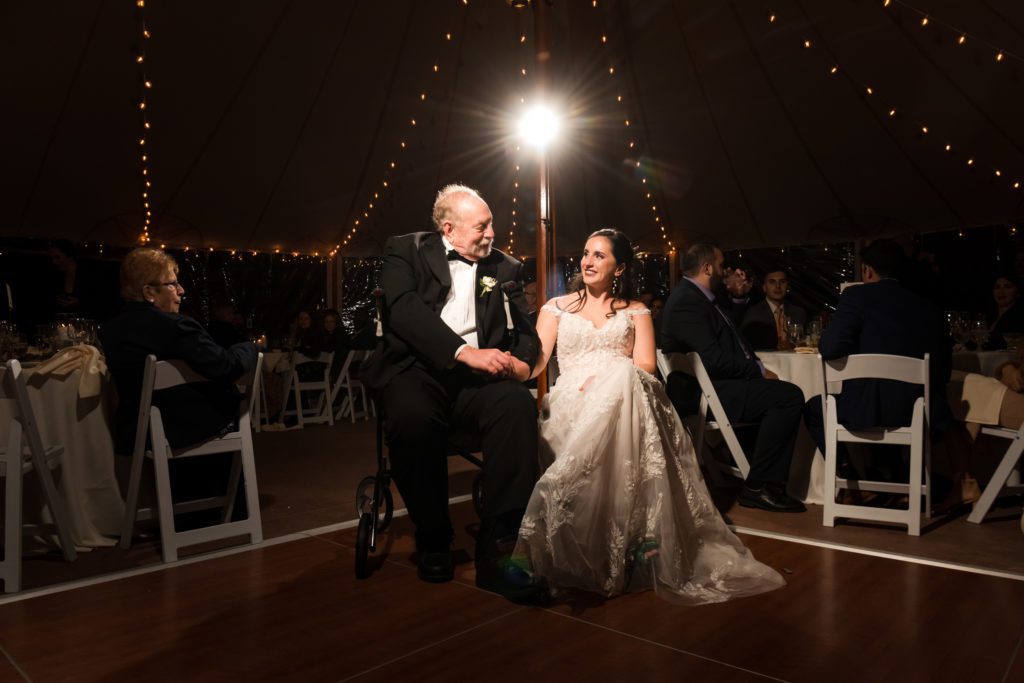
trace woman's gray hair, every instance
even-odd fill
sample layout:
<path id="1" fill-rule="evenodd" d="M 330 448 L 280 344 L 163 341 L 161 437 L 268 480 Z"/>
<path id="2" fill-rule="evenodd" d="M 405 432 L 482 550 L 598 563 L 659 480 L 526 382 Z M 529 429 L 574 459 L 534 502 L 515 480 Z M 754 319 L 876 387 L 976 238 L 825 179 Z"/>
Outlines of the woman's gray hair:
<path id="1" fill-rule="evenodd" d="M 451 184 L 442 188 L 437 194 L 432 211 L 432 220 L 437 231 L 442 231 L 442 227 L 445 222 L 454 222 L 454 206 L 459 196 L 469 195 L 483 201 L 482 197 L 478 191 L 470 187 L 459 184 Z"/>

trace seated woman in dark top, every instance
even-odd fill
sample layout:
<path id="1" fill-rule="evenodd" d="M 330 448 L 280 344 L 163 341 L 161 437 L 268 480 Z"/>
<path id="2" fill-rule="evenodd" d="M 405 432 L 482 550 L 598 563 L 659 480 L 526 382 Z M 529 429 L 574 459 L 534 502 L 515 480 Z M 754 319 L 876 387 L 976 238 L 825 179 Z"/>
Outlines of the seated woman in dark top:
<path id="1" fill-rule="evenodd" d="M 314 360 L 310 362 L 296 357 L 295 368 L 300 380 L 304 382 L 322 380 L 325 364 L 315 360 L 321 352 L 330 351 L 324 344 L 324 333 L 314 323 L 313 315 L 311 311 L 303 309 L 298 314 L 291 326 L 292 347 L 296 353 Z"/>
<path id="2" fill-rule="evenodd" d="M 167 437 L 172 447 L 184 447 L 230 431 L 238 417 L 240 396 L 234 382 L 255 366 L 258 352 L 251 342 L 242 342 L 225 349 L 218 345 L 198 322 L 178 313 L 184 288 L 177 282 L 177 263 L 160 249 L 138 248 L 129 253 L 122 264 L 120 274 L 121 297 L 126 301 L 122 313 L 104 325 L 101 331 L 102 344 L 119 399 L 116 417 L 115 451 L 129 456 L 133 449 L 146 356 L 152 353 L 159 360 L 183 360 L 196 372 L 208 378 L 210 382 L 184 385 L 153 393 L 153 404 L 161 409 Z"/>
<path id="3" fill-rule="evenodd" d="M 985 349 L 1004 349 L 1008 347 L 1004 335 L 1024 335 L 1024 305 L 1019 302 L 1020 290 L 1019 280 L 1012 274 L 1002 274 L 997 276 L 993 285 L 993 297 L 995 304 L 995 314 L 994 321 L 989 330 L 989 340 L 985 345 Z"/>

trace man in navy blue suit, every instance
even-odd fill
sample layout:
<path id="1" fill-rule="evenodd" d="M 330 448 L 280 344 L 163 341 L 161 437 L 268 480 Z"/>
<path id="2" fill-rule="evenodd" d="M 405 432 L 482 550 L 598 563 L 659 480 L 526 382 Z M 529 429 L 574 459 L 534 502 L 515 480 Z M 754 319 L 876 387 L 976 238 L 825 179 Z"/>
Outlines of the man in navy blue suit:
<path id="1" fill-rule="evenodd" d="M 930 354 L 930 387 L 929 406 L 932 430 L 942 432 L 949 426 L 951 418 L 945 398 L 945 390 L 951 373 L 951 348 L 942 313 L 934 305 L 901 284 L 896 278 L 904 264 L 904 252 L 895 241 L 879 238 L 863 250 L 861 255 L 863 284 L 846 288 L 840 297 L 837 308 L 820 340 L 819 349 L 823 359 L 837 359 L 853 354 L 885 354 L 923 358 L 925 353 Z M 921 395 L 920 387 L 892 380 L 866 379 L 845 382 L 841 393 L 837 398 L 837 415 L 839 423 L 849 428 L 898 427 L 910 425 L 914 401 Z M 807 401 L 804 413 L 805 424 L 820 449 L 824 452 L 824 421 L 820 396 Z"/>

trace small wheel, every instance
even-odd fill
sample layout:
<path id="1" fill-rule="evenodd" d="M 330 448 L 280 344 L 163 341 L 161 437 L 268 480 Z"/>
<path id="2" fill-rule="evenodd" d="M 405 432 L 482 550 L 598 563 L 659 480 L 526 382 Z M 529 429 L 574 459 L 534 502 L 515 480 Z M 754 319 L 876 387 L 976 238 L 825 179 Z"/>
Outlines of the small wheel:
<path id="1" fill-rule="evenodd" d="M 372 519 L 372 515 L 368 512 L 362 515 L 359 522 L 356 541 L 355 571 L 357 579 L 365 579 L 369 574 L 367 564 L 369 550 Z"/>
<path id="2" fill-rule="evenodd" d="M 376 480 L 375 476 L 368 476 L 361 480 L 357 488 L 355 505 L 357 517 L 361 517 L 362 513 L 370 513 L 372 509 L 372 502 Z M 381 484 L 382 500 L 378 502 L 378 510 L 377 531 L 382 532 L 388 527 L 392 519 L 394 510 L 393 496 L 390 489 L 390 482 L 386 480 L 386 484 Z"/>
<path id="3" fill-rule="evenodd" d="M 389 525 L 392 519 L 394 510 L 393 496 L 389 487 L 382 487 L 382 500 L 379 502 L 377 524 L 377 533 L 385 531 Z"/>
<path id="4" fill-rule="evenodd" d="M 363 478 L 356 487 L 355 510 L 357 518 L 370 509 L 374 486 L 376 479 L 373 475 Z"/>
<path id="5" fill-rule="evenodd" d="M 483 505 L 484 501 L 483 492 L 483 473 L 481 472 L 475 476 L 472 487 L 472 501 L 474 509 L 479 518 L 483 519 Z"/>

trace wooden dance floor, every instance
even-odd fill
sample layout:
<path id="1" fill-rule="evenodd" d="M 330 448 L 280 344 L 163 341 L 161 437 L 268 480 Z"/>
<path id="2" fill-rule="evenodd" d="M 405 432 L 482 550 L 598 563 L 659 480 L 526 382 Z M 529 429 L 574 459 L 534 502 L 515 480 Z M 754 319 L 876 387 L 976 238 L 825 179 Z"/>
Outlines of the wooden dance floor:
<path id="1" fill-rule="evenodd" d="M 267 545 L 74 587 L 0 600 L 0 681 L 160 681 L 183 680 L 412 681 L 681 680 L 704 681 L 1020 681 L 1024 680 L 1024 581 L 931 566 L 749 535 L 741 536 L 758 558 L 784 573 L 789 585 L 775 592 L 722 604 L 682 607 L 666 603 L 649 592 L 605 600 L 583 598 L 545 608 L 523 608 L 474 587 L 470 530 L 475 519 L 468 502 L 453 506 L 458 531 L 456 581 L 436 586 L 418 581 L 411 558 L 411 528 L 406 518 L 395 519 L 372 577 L 360 582 L 353 575 L 354 529 L 305 533 Z"/>

